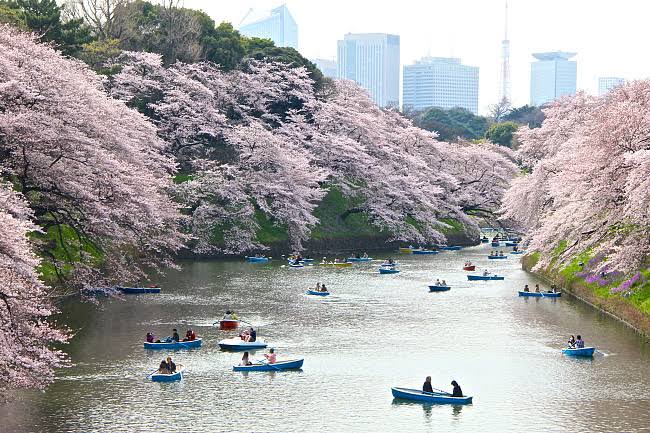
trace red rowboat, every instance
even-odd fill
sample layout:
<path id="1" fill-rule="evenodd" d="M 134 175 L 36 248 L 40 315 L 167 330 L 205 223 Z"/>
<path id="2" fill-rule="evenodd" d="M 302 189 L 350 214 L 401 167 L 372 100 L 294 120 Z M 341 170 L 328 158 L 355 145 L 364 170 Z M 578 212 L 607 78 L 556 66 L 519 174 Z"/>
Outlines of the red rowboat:
<path id="1" fill-rule="evenodd" d="M 475 271 L 476 266 L 474 265 L 470 265 L 472 266 L 465 266 L 464 265 L 463 270 L 468 271 Z"/>
<path id="2" fill-rule="evenodd" d="M 223 319 L 219 321 L 220 325 L 220 329 L 223 330 L 229 330 L 236 329 L 240 326 L 240 322 L 239 320 L 227 319 Z"/>

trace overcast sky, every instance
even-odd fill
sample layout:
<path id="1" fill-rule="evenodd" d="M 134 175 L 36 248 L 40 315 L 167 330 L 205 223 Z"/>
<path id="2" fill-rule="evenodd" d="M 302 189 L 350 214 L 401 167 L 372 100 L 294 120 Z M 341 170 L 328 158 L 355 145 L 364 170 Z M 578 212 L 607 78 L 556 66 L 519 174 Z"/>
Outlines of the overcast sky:
<path id="1" fill-rule="evenodd" d="M 463 63 L 480 67 L 480 88 L 479 107 L 482 112 L 497 99 L 505 0 L 185 0 L 185 6 L 204 10 L 217 22 L 228 21 L 237 27 L 250 8 L 267 9 L 286 3 L 299 27 L 299 49 L 305 57 L 336 58 L 336 41 L 348 32 L 376 32 L 398 34 L 401 38 L 401 65 L 409 64 L 423 56 L 460 57 Z M 596 94 L 598 76 L 619 76 L 629 79 L 650 77 L 650 59 L 648 55 L 650 2 L 644 0 L 509 0 L 509 36 L 511 48 L 511 70 L 513 103 L 518 106 L 529 102 L 530 65 L 532 52 L 559 50 L 577 52 L 578 72 L 578 88 Z"/>

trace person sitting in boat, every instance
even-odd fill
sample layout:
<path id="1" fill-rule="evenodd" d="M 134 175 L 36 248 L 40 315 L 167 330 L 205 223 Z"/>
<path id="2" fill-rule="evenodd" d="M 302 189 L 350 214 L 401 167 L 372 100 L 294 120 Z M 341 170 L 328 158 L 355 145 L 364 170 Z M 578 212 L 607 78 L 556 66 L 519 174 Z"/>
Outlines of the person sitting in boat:
<path id="1" fill-rule="evenodd" d="M 321 290 L 321 283 L 319 282 L 318 281 L 315 287 L 315 291 L 320 292 Z"/>
<path id="2" fill-rule="evenodd" d="M 182 341 L 190 341 L 192 332 L 191 330 L 187 330 L 186 333 L 186 334 Z"/>
<path id="3" fill-rule="evenodd" d="M 387 261 L 389 265 L 395 265 L 395 261 L 391 258 L 390 259 L 389 257 Z"/>
<path id="4" fill-rule="evenodd" d="M 366 252 L 364 252 L 363 257 L 365 259 L 369 258 L 368 253 Z"/>
<path id="5" fill-rule="evenodd" d="M 530 290 L 528 284 L 526 284 L 523 290 L 525 292 L 530 292 Z"/>
<path id="6" fill-rule="evenodd" d="M 438 286 L 442 285 L 441 284 L 440 280 L 438 279 L 436 279 L 435 285 Z"/>
<path id="7" fill-rule="evenodd" d="M 246 341 L 246 337 L 247 339 L 249 336 L 249 330 L 245 329 L 240 332 L 239 336 L 241 340 Z"/>
<path id="8" fill-rule="evenodd" d="M 255 342 L 256 340 L 256 330 L 252 327 L 250 327 L 248 331 L 244 331 L 245 336 L 244 334 L 243 340 L 246 342 Z"/>
<path id="9" fill-rule="evenodd" d="M 180 341 L 180 337 L 177 331 L 177 329 L 173 329 L 172 340 L 176 342 L 178 342 Z"/>
<path id="10" fill-rule="evenodd" d="M 557 291 L 557 287 L 554 283 L 552 286 L 551 284 L 551 290 L 548 292 L 556 293 Z"/>
<path id="11" fill-rule="evenodd" d="M 328 289 L 327 289 L 325 284 L 323 284 L 320 288 L 320 292 L 328 292 Z"/>
<path id="12" fill-rule="evenodd" d="M 458 383 L 454 380 L 452 380 L 451 384 L 453 387 L 452 397 L 463 397 L 462 389 L 461 388 Z"/>
<path id="13" fill-rule="evenodd" d="M 443 279 L 441 284 L 442 284 L 443 287 L 447 287 L 447 285 L 446 280 Z"/>
<path id="14" fill-rule="evenodd" d="M 581 335 L 577 335 L 577 338 L 575 344 L 576 348 L 584 348 L 585 346 L 585 342 L 582 340 Z"/>
<path id="15" fill-rule="evenodd" d="M 535 287 L 535 291 L 536 293 L 540 293 L 540 289 L 539 284 L 536 284 Z"/>
<path id="16" fill-rule="evenodd" d="M 513 252 L 517 252 L 518 251 L 518 247 L 519 246 L 515 245 L 512 250 Z"/>
<path id="17" fill-rule="evenodd" d="M 571 336 L 567 343 L 568 343 L 569 348 L 575 348 L 576 342 L 576 340 L 574 336 L 572 334 Z"/>
<path id="18" fill-rule="evenodd" d="M 502 257 L 504 256 L 503 251 L 499 251 L 499 256 Z"/>
<path id="19" fill-rule="evenodd" d="M 158 373 L 161 374 L 169 374 L 168 365 L 164 358 L 159 365 Z"/>
<path id="20" fill-rule="evenodd" d="M 432 393 L 433 393 L 433 391 L 431 383 L 431 376 L 427 376 L 425 379 L 425 381 L 422 388 L 423 392 Z"/>
<path id="21" fill-rule="evenodd" d="M 166 366 L 168 373 L 166 374 L 172 374 L 176 372 L 176 366 L 171 357 L 169 355 L 166 359 Z"/>
<path id="22" fill-rule="evenodd" d="M 490 273 L 489 272 L 486 268 L 483 273 L 483 276 L 489 276 Z"/>
<path id="23" fill-rule="evenodd" d="M 247 351 L 245 352 L 244 353 L 242 359 L 240 363 L 240 366 L 248 366 L 252 365 L 252 363 L 249 359 L 249 352 Z"/>
<path id="24" fill-rule="evenodd" d="M 152 332 L 148 332 L 146 335 L 146 342 L 151 343 L 153 343 L 155 340 L 154 334 Z"/>
<path id="25" fill-rule="evenodd" d="M 276 363 L 276 359 L 277 359 L 274 349 L 275 348 L 271 348 L 268 354 L 264 354 L 265 357 L 267 361 L 267 363 L 272 364 Z"/>

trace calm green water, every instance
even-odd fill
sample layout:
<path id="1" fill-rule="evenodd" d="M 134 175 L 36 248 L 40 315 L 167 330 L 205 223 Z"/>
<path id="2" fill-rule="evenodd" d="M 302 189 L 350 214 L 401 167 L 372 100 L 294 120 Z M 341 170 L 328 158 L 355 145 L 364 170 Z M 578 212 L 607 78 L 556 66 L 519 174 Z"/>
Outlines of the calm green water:
<path id="1" fill-rule="evenodd" d="M 318 267 L 291 270 L 278 261 L 263 265 L 220 261 L 184 263 L 182 272 L 175 272 L 160 281 L 164 293 L 104 301 L 100 309 L 87 305 L 72 305 L 66 312 L 78 333 L 69 348 L 76 366 L 66 371 L 45 393 L 20 393 L 12 403 L 0 407 L 1 432 L 44 431 L 118 431 L 159 432 L 163 431 L 402 432 L 543 432 L 650 431 L 650 346 L 630 329 L 572 299 L 528 299 L 516 297 L 516 289 L 538 281 L 522 270 L 516 255 L 502 261 L 487 261 L 488 245 L 431 256 L 399 256 L 401 275 L 378 275 L 376 263 L 337 270 Z M 237 374 L 230 369 L 242 355 L 220 351 L 216 343 L 229 334 L 210 325 L 230 307 L 259 327 L 259 334 L 282 355 L 305 357 L 303 371 Z M 194 328 L 205 340 L 202 349 L 174 353 L 175 360 L 189 367 L 183 382 L 166 384 L 152 383 L 144 378 L 167 353 L 144 351 L 141 343 L 147 330 L 166 336 L 172 328 Z M 434 387 L 450 389 L 449 382 L 457 379 L 466 394 L 474 395 L 474 405 L 460 407 L 392 401 L 390 386 L 420 387 L 426 375 L 432 375 Z M 599 349 L 593 360 L 570 359 L 559 353 L 564 341 L 574 332 Z M 505 275 L 506 281 L 468 282 L 461 265 L 468 259 Z M 326 299 L 303 295 L 306 286 L 325 281 L 334 294 Z M 427 284 L 439 277 L 447 280 L 453 290 L 442 293 L 428 293 Z"/>

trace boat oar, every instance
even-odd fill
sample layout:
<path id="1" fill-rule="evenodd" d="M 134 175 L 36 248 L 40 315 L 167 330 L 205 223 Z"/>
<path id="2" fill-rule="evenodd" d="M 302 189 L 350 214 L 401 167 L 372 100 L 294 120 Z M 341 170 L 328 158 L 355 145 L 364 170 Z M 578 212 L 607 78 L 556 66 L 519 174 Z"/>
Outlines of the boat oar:
<path id="1" fill-rule="evenodd" d="M 270 363 L 266 360 L 260 360 L 259 362 L 260 364 L 264 364 L 273 368 L 278 371 L 280 371 L 282 370 L 278 367 Z"/>
<path id="2" fill-rule="evenodd" d="M 154 370 L 145 376 L 146 380 L 147 379 L 151 378 L 151 376 L 159 371 L 160 370 L 156 369 Z"/>
<path id="3" fill-rule="evenodd" d="M 452 394 L 442 390 L 434 388 L 432 388 L 432 389 L 441 393 L 447 395 L 451 396 Z"/>

